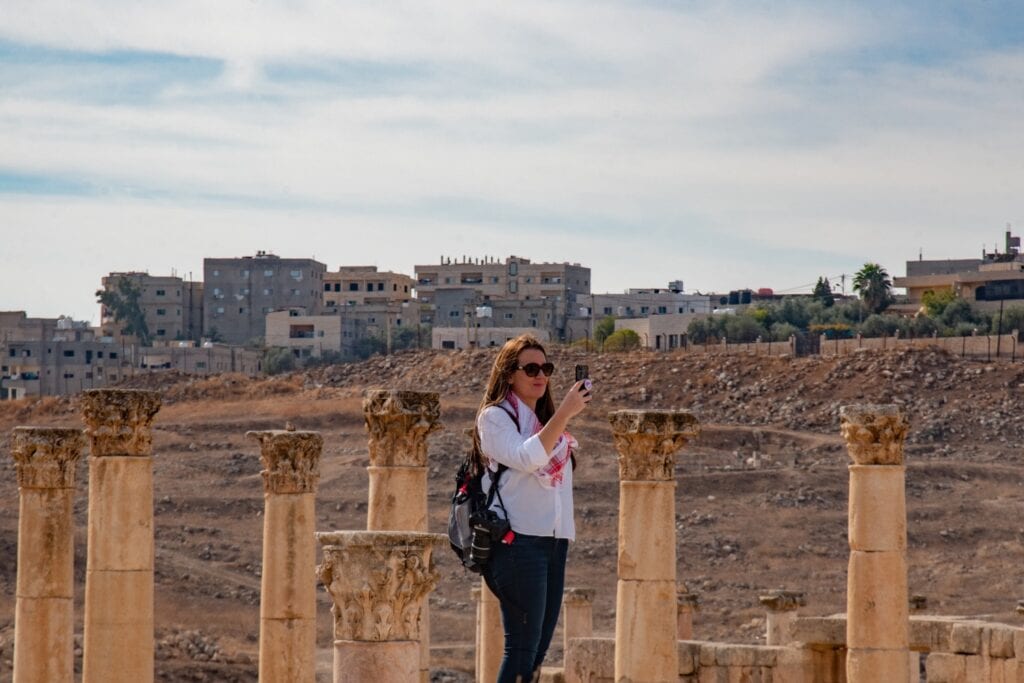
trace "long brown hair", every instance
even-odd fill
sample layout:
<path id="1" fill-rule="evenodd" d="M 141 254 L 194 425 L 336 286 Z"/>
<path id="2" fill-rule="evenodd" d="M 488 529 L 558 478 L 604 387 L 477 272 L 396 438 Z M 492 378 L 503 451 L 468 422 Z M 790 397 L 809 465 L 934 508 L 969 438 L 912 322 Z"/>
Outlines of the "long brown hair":
<path id="1" fill-rule="evenodd" d="M 540 351 L 547 359 L 547 354 L 542 344 L 533 335 L 525 334 L 506 342 L 500 349 L 492 367 L 485 392 L 477 414 L 477 418 L 488 407 L 500 404 L 507 396 L 511 388 L 510 378 L 517 371 L 519 363 L 518 359 L 521 352 L 532 349 Z M 543 395 L 537 402 L 535 413 L 541 424 L 546 424 L 555 411 L 549 383 Z M 486 465 L 482 452 L 479 428 L 474 424 L 473 439 L 473 446 L 470 457 L 475 473 L 481 472 Z"/>

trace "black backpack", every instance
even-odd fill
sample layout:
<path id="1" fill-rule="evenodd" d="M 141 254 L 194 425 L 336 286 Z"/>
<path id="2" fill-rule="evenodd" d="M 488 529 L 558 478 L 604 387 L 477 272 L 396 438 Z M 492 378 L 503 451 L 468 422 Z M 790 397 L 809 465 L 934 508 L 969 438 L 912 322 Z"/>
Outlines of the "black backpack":
<path id="1" fill-rule="evenodd" d="M 483 492 L 482 479 L 484 469 L 474 474 L 472 453 L 466 456 L 455 476 L 455 489 L 452 499 L 448 525 L 448 537 L 452 549 L 460 559 L 464 567 L 475 573 L 480 573 L 488 562 L 492 545 L 501 541 L 510 530 L 510 526 L 498 486 L 502 474 L 508 469 L 506 465 L 499 464 L 496 472 L 491 474 L 491 483 L 487 492 Z M 496 495 L 501 509 L 506 514 L 503 518 L 490 509 Z M 516 415 L 502 407 L 516 425 L 518 431 L 519 424 Z"/>

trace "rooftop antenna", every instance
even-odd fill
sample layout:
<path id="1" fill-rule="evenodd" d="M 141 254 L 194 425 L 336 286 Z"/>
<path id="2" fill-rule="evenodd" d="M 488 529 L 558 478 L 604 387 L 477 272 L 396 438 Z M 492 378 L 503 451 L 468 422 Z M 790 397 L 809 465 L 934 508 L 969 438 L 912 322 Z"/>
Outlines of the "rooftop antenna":
<path id="1" fill-rule="evenodd" d="M 923 248 L 919 247 L 919 262 L 922 261 L 923 261 Z"/>

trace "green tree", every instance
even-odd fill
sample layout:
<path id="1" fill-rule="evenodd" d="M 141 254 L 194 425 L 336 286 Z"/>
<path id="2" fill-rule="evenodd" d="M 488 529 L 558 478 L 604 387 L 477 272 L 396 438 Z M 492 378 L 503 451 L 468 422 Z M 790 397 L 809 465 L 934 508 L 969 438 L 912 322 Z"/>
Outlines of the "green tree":
<path id="1" fill-rule="evenodd" d="M 827 278 L 820 276 L 812 292 L 812 298 L 821 303 L 827 308 L 831 307 L 835 304 L 835 300 L 830 283 Z"/>
<path id="2" fill-rule="evenodd" d="M 373 336 L 367 336 L 359 339 L 354 343 L 352 352 L 355 357 L 359 359 L 366 359 L 376 354 L 385 355 L 387 347 L 385 340 L 381 338 Z"/>
<path id="3" fill-rule="evenodd" d="M 727 340 L 732 343 L 747 343 L 756 341 L 759 337 L 766 340 L 769 332 L 754 318 L 748 315 L 725 315 L 724 333 Z"/>
<path id="4" fill-rule="evenodd" d="M 296 366 L 295 358 L 291 350 L 283 347 L 271 347 L 264 352 L 263 359 L 263 369 L 269 375 L 273 375 L 294 370 Z"/>
<path id="5" fill-rule="evenodd" d="M 596 344 L 600 345 L 610 336 L 615 332 L 615 317 L 610 315 L 605 317 L 599 322 L 597 324 L 594 330 L 594 339 Z"/>
<path id="6" fill-rule="evenodd" d="M 634 350 L 640 348 L 641 342 L 639 335 L 634 330 L 623 329 L 614 332 L 607 337 L 604 341 L 603 350 L 611 352 L 621 352 Z"/>
<path id="7" fill-rule="evenodd" d="M 121 332 L 127 335 L 134 335 L 142 346 L 149 346 L 151 342 L 151 337 L 140 302 L 141 290 L 132 280 L 126 277 L 118 277 L 112 289 L 101 289 L 96 291 L 97 301 L 103 305 L 113 316 L 115 321 L 122 325 Z"/>
<path id="8" fill-rule="evenodd" d="M 932 290 L 926 291 L 922 297 L 922 303 L 928 316 L 935 318 L 941 316 L 948 305 L 952 303 L 958 298 L 952 288 L 944 288 L 936 292 Z"/>
<path id="9" fill-rule="evenodd" d="M 866 263 L 853 277 L 853 290 L 859 292 L 860 297 L 865 306 L 870 313 L 880 313 L 886 309 L 892 301 L 892 282 L 886 270 L 880 265 L 876 263 Z"/>

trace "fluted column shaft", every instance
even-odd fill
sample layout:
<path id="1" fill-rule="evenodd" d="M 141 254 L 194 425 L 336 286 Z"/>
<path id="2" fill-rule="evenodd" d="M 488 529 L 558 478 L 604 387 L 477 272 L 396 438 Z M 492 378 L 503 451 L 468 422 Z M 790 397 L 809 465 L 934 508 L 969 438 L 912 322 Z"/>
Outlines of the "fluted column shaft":
<path id="1" fill-rule="evenodd" d="M 436 392 L 374 390 L 366 393 L 363 406 L 369 441 L 369 494 L 367 531 L 428 531 L 427 491 L 427 436 L 441 428 L 439 396 Z M 421 628 L 421 683 L 429 683 L 429 608 L 424 605 Z"/>
<path id="2" fill-rule="evenodd" d="M 439 578 L 432 551 L 448 544 L 445 535 L 403 531 L 337 531 L 316 534 L 323 549 L 323 560 L 317 569 L 319 578 L 333 600 L 334 630 L 334 682 L 349 683 L 414 683 L 420 680 L 420 617 L 428 595 Z"/>
<path id="3" fill-rule="evenodd" d="M 260 619 L 259 680 L 263 683 L 312 683 L 315 678 L 316 604 L 316 585 L 313 579 L 316 563 L 315 524 L 315 499 L 319 477 L 319 465 L 323 443 L 321 435 L 315 432 L 273 430 L 247 433 L 260 442 L 265 506 L 263 534 Z"/>
<path id="4" fill-rule="evenodd" d="M 154 678 L 154 632 L 153 619 L 154 561 L 152 443 L 151 423 L 161 404 L 157 392 L 111 389 L 83 391 L 82 402 L 86 436 L 90 441 L 88 530 L 83 663 L 83 683 L 149 683 Z"/>
<path id="5" fill-rule="evenodd" d="M 896 406 L 844 406 L 840 412 L 842 434 L 854 464 L 850 465 L 849 520 L 850 557 L 848 575 L 847 622 L 847 678 L 850 683 L 872 683 L 883 680 L 898 683 L 908 683 L 909 631 L 906 550 L 905 470 L 903 462 L 903 445 L 907 429 L 906 419 Z"/>
<path id="6" fill-rule="evenodd" d="M 619 454 L 620 485 L 616 614 L 615 678 L 616 682 L 651 683 L 677 679 L 678 673 L 676 594 L 675 477 L 675 453 L 700 432 L 698 422 L 690 413 L 671 411 L 639 411 L 627 410 L 610 413 L 614 442 Z"/>
<path id="7" fill-rule="evenodd" d="M 14 683 L 47 683 L 73 680 L 74 590 L 73 570 L 74 544 L 73 500 L 75 483 L 75 467 L 81 455 L 84 439 L 81 430 L 19 427 L 13 431 L 12 455 L 15 461 L 19 490 L 19 510 L 13 675 Z"/>

